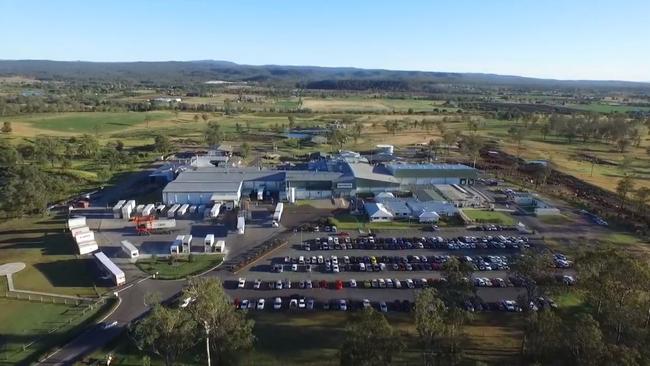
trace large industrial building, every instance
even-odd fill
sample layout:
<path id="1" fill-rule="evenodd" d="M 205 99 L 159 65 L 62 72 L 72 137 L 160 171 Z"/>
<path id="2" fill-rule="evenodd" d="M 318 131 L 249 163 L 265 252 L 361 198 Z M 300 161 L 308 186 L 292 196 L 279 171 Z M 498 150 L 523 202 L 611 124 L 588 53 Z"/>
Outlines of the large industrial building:
<path id="1" fill-rule="evenodd" d="M 251 167 L 220 167 L 212 166 L 192 167 L 179 173 L 177 177 L 164 188 L 162 197 L 165 204 L 185 203 L 196 204 L 205 204 L 216 201 L 231 202 L 237 206 L 241 197 L 261 198 L 272 197 L 277 200 L 313 199 L 354 196 L 361 193 L 372 193 L 406 191 L 412 191 L 422 188 L 431 188 L 437 185 L 472 185 L 477 178 L 477 170 L 462 164 L 419 164 L 391 163 L 374 165 L 356 160 L 352 162 L 342 161 L 324 164 L 325 169 L 301 170 L 286 170 L 262 169 Z"/>

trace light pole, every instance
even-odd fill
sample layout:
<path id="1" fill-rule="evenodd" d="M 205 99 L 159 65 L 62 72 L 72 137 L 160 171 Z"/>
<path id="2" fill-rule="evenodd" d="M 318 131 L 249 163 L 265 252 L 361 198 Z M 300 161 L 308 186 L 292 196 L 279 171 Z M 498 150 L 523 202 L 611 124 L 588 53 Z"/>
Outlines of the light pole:
<path id="1" fill-rule="evenodd" d="M 210 352 L 209 345 L 209 339 L 210 327 L 207 321 L 204 321 L 204 325 L 206 334 L 206 345 L 207 361 L 207 365 L 210 366 L 211 366 Z"/>

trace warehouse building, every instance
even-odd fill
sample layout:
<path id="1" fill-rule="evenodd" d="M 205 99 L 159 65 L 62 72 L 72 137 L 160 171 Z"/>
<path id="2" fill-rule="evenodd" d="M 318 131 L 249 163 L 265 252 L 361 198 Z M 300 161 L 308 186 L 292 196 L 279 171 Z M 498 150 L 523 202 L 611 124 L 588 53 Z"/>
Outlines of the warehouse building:
<path id="1" fill-rule="evenodd" d="M 337 197 L 348 197 L 363 193 L 377 194 L 383 192 L 408 191 L 431 188 L 435 185 L 454 185 L 461 186 L 473 184 L 477 177 L 477 170 L 461 164 L 411 164 L 395 163 L 372 165 L 354 158 L 348 151 L 344 158 L 320 160 L 318 164 L 310 164 L 308 170 L 279 170 L 250 167 L 206 166 L 196 167 L 180 172 L 177 178 L 166 186 L 163 191 L 163 203 L 168 204 L 182 203 L 205 204 L 216 201 L 232 202 L 234 206 L 238 205 L 240 197 L 249 196 L 253 199 L 263 199 L 271 197 L 276 200 L 317 199 Z"/>

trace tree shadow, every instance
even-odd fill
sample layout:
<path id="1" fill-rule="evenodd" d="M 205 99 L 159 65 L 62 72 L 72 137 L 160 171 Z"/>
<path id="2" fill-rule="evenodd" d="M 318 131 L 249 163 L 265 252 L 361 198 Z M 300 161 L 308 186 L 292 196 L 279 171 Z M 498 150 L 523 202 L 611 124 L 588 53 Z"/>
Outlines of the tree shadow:
<path id="1" fill-rule="evenodd" d="M 60 260 L 51 262 L 37 263 L 33 266 L 45 276 L 52 286 L 57 287 L 91 287 L 103 281 L 94 280 L 102 275 L 93 259 L 89 258 L 83 258 L 79 259 L 74 259 Z"/>

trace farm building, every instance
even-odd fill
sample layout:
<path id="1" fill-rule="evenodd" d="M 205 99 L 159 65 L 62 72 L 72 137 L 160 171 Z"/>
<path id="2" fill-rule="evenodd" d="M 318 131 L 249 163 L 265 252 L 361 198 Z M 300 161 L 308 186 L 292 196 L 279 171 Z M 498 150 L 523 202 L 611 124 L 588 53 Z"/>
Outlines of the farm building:
<path id="1" fill-rule="evenodd" d="M 369 219 L 369 221 L 374 222 L 384 222 L 393 220 L 393 215 L 385 208 L 383 204 L 379 203 L 369 202 L 364 204 L 364 209 L 365 209 Z"/>

